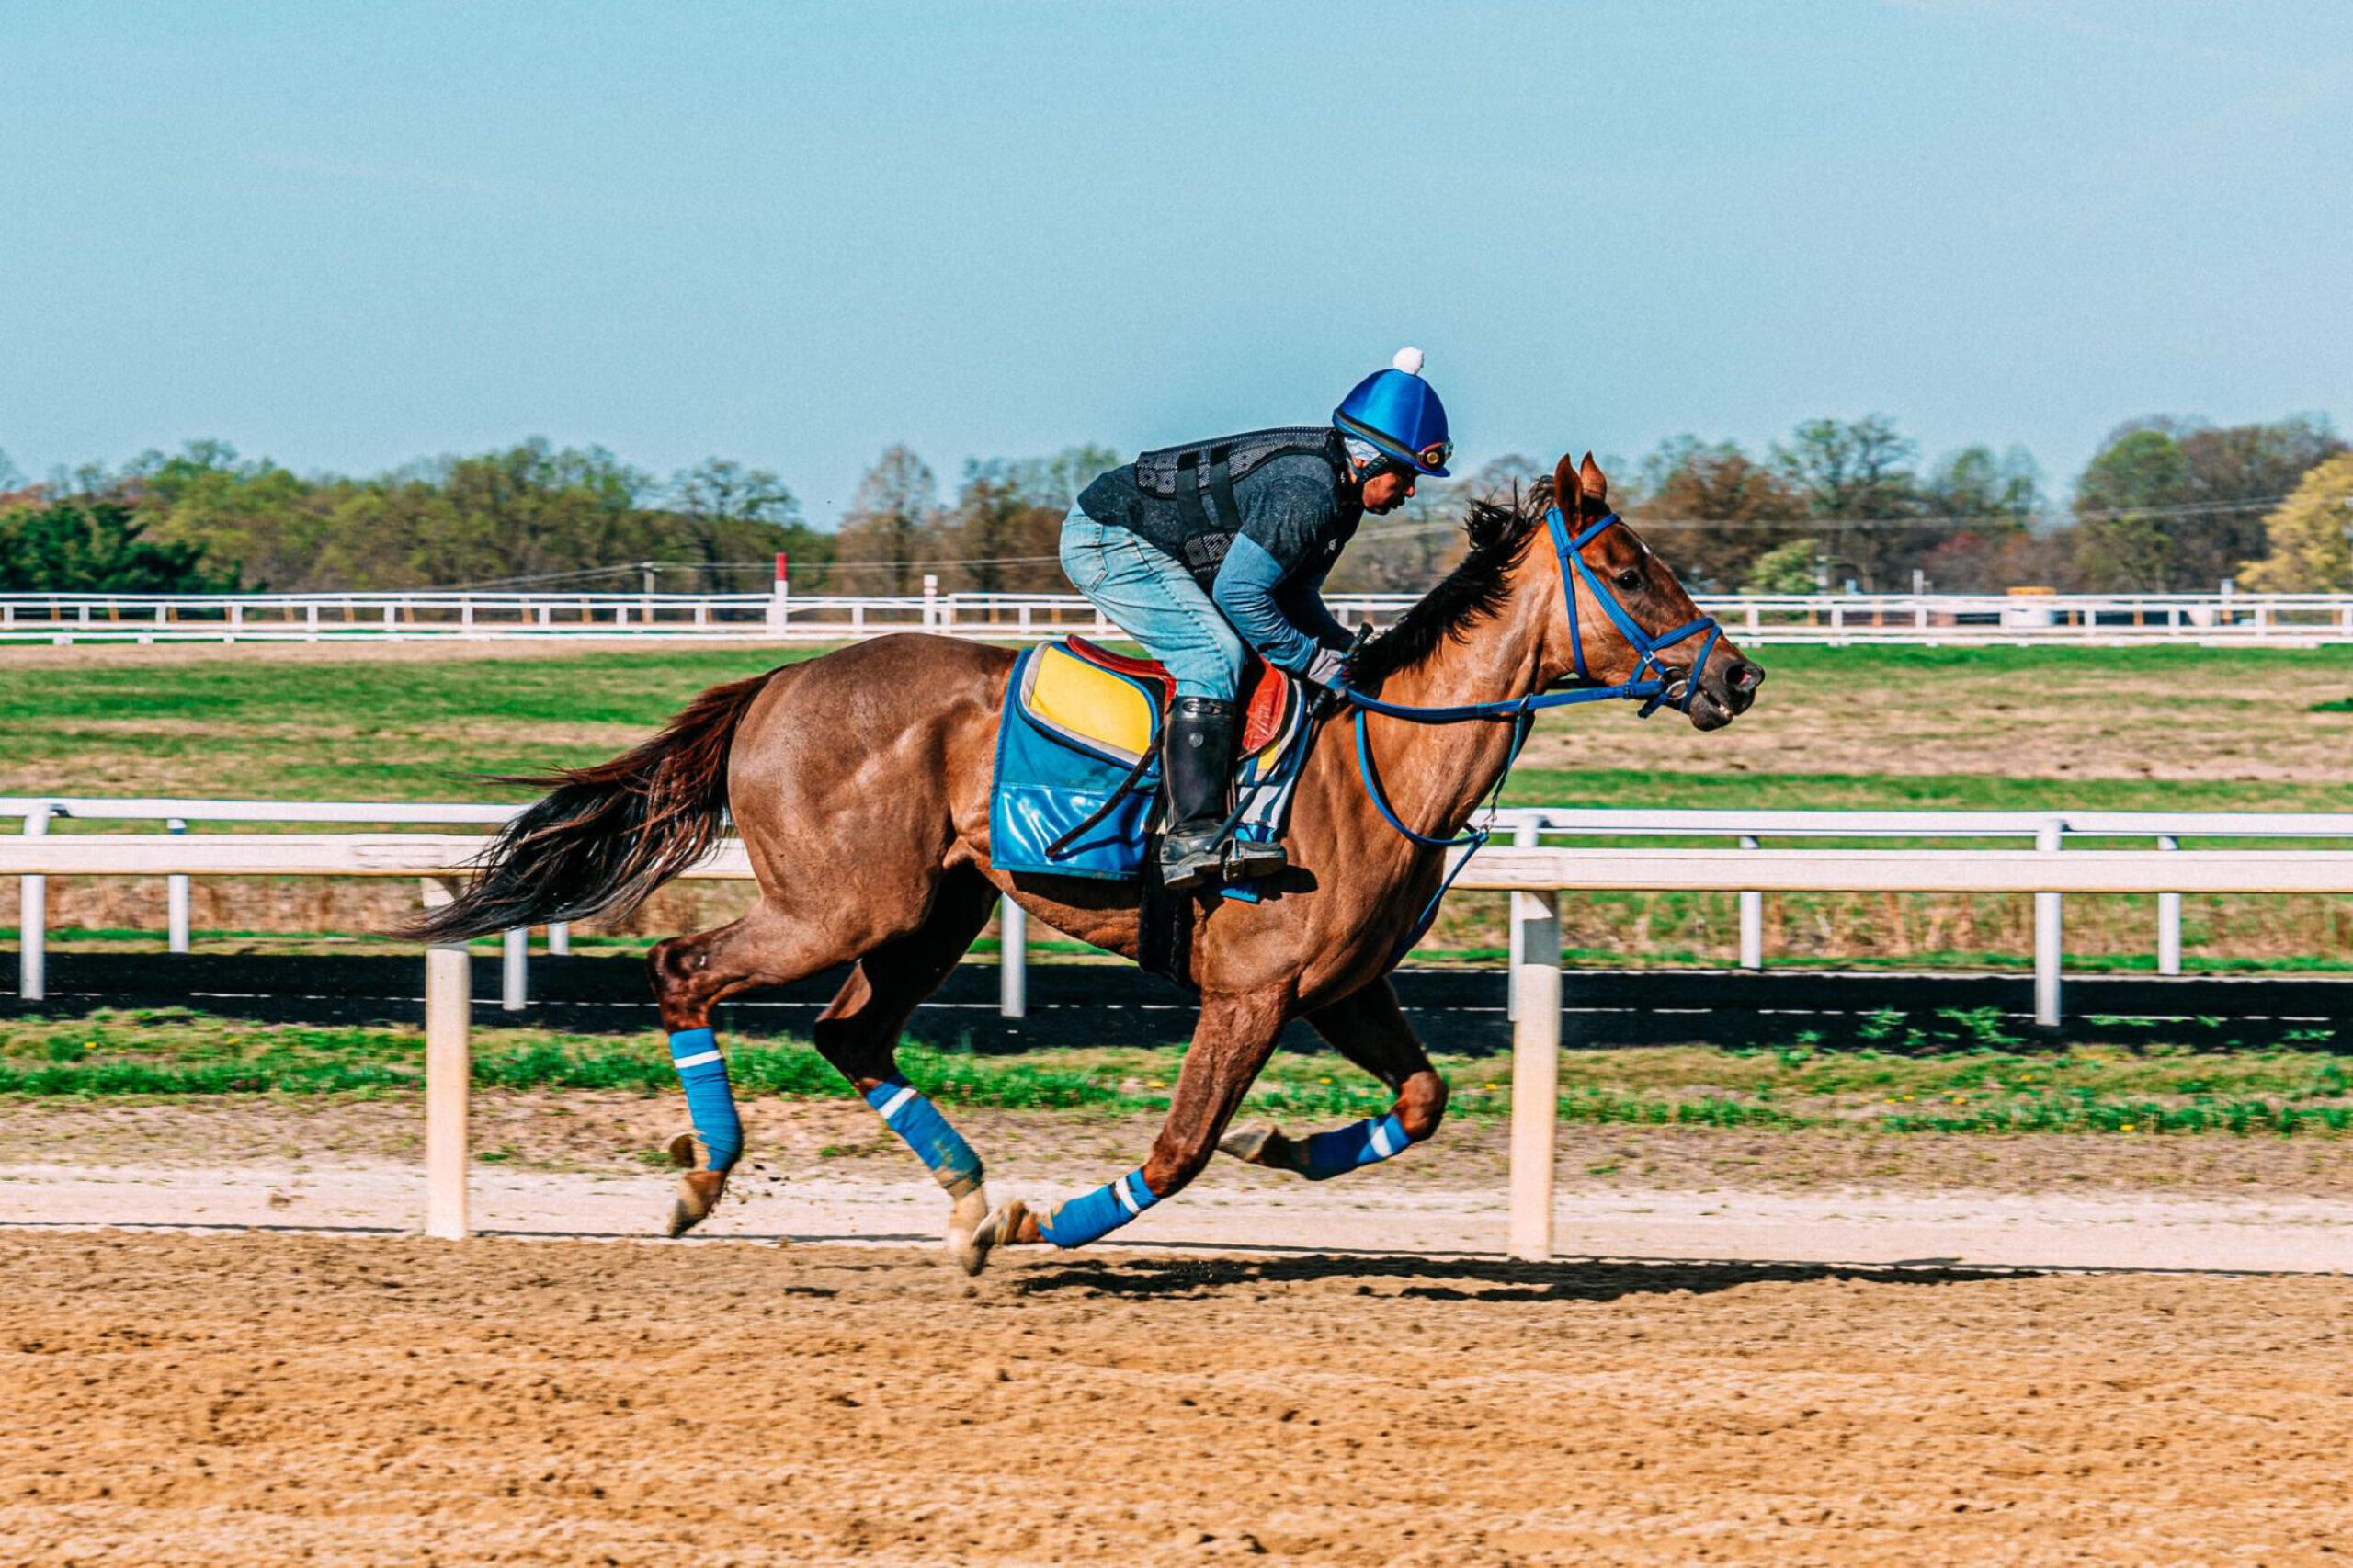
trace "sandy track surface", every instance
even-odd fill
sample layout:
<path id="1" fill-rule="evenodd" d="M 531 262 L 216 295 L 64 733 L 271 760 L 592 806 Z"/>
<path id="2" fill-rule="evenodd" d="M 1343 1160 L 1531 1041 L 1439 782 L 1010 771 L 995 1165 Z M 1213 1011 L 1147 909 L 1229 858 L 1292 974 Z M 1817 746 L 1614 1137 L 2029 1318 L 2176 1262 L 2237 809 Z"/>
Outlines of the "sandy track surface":
<path id="1" fill-rule="evenodd" d="M 2353 1528 L 2342 1459 L 2353 1415 L 2340 1280 L 1989 1275 L 1757 1266 L 1513 1265 L 1434 1258 L 1027 1256 L 972 1285 L 927 1257 L 884 1249 L 325 1239 L 315 1236 L 0 1236 L 0 1561 L 64 1564 L 497 1563 L 1184 1563 L 1234 1555 L 1347 1564 L 1804 1562 L 2323 1562 Z"/>

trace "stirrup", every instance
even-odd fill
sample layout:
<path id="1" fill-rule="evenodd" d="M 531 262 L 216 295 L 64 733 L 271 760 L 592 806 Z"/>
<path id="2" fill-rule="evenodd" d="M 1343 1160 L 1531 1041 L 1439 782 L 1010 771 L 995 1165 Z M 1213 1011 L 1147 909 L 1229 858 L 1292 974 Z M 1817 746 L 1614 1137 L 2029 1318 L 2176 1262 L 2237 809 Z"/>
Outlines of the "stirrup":
<path id="1" fill-rule="evenodd" d="M 1224 850 L 1213 826 L 1192 833 L 1179 831 L 1164 834 L 1159 851 L 1159 864 L 1162 884 L 1169 890 L 1185 891 L 1218 879 L 1224 873 Z"/>
<path id="2" fill-rule="evenodd" d="M 1289 867 L 1287 852 L 1279 843 L 1261 842 L 1234 837 L 1226 842 L 1223 851 L 1223 871 L 1228 881 L 1250 881 L 1274 875 Z"/>

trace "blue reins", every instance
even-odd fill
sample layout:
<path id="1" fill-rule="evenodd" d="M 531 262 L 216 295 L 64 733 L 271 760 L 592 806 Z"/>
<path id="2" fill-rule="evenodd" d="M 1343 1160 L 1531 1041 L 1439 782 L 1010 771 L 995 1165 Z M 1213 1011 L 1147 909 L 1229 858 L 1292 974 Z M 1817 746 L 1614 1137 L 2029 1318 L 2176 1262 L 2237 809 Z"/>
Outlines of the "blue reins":
<path id="1" fill-rule="evenodd" d="M 1438 837 L 1419 833 L 1402 821 L 1382 788 L 1370 745 L 1368 717 L 1374 714 L 1425 725 L 1488 720 L 1511 720 L 1515 727 L 1510 753 L 1487 803 L 1491 815 L 1539 710 L 1616 699 L 1643 700 L 1640 716 L 1647 718 L 1664 705 L 1688 713 L 1698 692 L 1700 676 L 1722 632 L 1715 618 L 1704 614 L 1655 637 L 1634 621 L 1605 581 L 1583 561 L 1582 549 L 1621 520 L 1614 511 L 1573 536 L 1558 505 L 1547 508 L 1546 522 L 1561 566 L 1576 686 L 1531 693 L 1518 699 L 1447 707 L 1419 707 L 1391 703 L 1341 685 L 1337 693 L 1353 708 L 1357 754 L 1365 791 L 1385 822 L 1403 837 L 1421 847 L 1467 850 L 1445 878 L 1391 960 L 1392 965 L 1427 930 L 1443 896 L 1494 832 L 1488 825 L 1471 826 L 1459 837 Z M 1605 685 L 1590 675 L 1584 654 L 1574 585 L 1580 580 L 1638 656 L 1632 676 L 1626 681 Z M 1705 631 L 1706 636 L 1677 696 L 1661 653 Z"/>

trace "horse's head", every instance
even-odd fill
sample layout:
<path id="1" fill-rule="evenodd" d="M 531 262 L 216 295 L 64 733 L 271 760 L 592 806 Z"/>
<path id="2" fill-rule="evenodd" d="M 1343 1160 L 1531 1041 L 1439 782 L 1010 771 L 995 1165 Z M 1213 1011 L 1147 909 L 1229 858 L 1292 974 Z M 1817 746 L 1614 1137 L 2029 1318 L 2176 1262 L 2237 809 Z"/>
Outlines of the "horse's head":
<path id="1" fill-rule="evenodd" d="M 1606 477 L 1589 452 L 1580 464 L 1564 453 L 1554 472 L 1552 551 L 1562 583 L 1552 633 L 1546 637 L 1547 684 L 1580 677 L 1611 686 L 1654 677 L 1667 684 L 1645 712 L 1663 703 L 1684 710 L 1699 731 L 1720 729 L 1751 706 L 1765 675 L 1692 601 L 1672 569 L 1609 509 Z"/>

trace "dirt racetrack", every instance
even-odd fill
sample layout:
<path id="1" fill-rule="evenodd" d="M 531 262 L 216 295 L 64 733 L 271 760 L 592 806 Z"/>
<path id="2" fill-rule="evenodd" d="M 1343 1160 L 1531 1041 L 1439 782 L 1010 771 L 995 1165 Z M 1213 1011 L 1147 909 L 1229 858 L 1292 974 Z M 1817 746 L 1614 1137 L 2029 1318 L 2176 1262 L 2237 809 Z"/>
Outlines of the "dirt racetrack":
<path id="1" fill-rule="evenodd" d="M 1336 1256 L 1022 1256 L 971 1284 L 926 1253 L 888 1249 L 96 1233 L 0 1236 L 0 1561 L 14 1564 L 1185 1563 L 1226 1555 L 1354 1564 L 1794 1562 L 2326 1562 L 2353 1535 L 2346 1280 L 2140 1275 L 2028 1277 L 1760 1265 L 1555 1264 Z"/>

